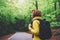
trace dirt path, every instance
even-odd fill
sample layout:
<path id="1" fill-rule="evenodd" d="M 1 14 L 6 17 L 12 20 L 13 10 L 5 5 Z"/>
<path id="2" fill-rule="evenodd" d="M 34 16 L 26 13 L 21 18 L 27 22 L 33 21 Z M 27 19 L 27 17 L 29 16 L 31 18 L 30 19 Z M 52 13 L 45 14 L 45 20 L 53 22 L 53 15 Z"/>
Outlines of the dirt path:
<path id="1" fill-rule="evenodd" d="M 52 33 L 53 37 L 52 35 L 51 39 L 48 40 L 60 40 L 60 28 L 56 29 L 52 29 Z M 3 37 L 0 38 L 0 40 L 6 40 L 14 34 L 10 34 L 8 35 L 7 35 Z"/>

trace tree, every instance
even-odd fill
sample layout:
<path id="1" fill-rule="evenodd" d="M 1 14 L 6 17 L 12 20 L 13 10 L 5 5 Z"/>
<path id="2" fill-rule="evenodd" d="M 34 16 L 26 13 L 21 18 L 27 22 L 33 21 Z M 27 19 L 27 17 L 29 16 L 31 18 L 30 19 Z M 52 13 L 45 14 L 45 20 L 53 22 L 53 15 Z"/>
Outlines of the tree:
<path id="1" fill-rule="evenodd" d="M 54 3 L 54 10 L 56 10 L 56 0 Z"/>
<path id="2" fill-rule="evenodd" d="M 58 0 L 59 4 L 60 7 L 60 0 Z"/>
<path id="3" fill-rule="evenodd" d="M 38 9 L 38 4 L 37 0 L 36 1 L 36 9 Z"/>

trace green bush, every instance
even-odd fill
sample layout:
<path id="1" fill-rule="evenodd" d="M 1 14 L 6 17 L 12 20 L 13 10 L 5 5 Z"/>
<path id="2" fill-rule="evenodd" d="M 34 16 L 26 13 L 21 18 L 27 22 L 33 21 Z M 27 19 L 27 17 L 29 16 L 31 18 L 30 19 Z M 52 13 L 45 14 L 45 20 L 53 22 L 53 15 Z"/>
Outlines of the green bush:
<path id="1" fill-rule="evenodd" d="M 51 27 L 55 27 L 59 26 L 60 28 L 60 22 L 52 22 L 51 25 Z"/>

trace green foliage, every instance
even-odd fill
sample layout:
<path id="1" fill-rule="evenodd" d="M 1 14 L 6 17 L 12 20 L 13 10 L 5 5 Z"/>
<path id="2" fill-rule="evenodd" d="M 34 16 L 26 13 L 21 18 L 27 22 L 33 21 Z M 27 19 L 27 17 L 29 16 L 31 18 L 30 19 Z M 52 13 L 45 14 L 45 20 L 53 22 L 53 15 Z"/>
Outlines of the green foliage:
<path id="1" fill-rule="evenodd" d="M 55 27 L 59 26 L 60 28 L 60 22 L 52 22 L 51 25 L 51 27 Z"/>

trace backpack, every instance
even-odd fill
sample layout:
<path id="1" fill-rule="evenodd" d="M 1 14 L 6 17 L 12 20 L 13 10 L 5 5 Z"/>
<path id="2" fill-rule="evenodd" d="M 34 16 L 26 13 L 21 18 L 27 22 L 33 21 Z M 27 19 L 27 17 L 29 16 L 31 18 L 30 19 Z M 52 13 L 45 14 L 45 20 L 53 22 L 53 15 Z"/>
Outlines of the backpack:
<path id="1" fill-rule="evenodd" d="M 51 33 L 50 23 L 48 21 L 39 19 L 34 19 L 40 21 L 40 22 L 39 26 L 40 25 L 39 29 L 40 27 L 39 31 L 39 35 L 38 36 L 42 39 L 47 39 L 51 38 L 52 34 Z M 33 22 L 32 20 L 31 25 Z M 34 36 L 35 35 L 31 36 L 34 37 Z"/>

